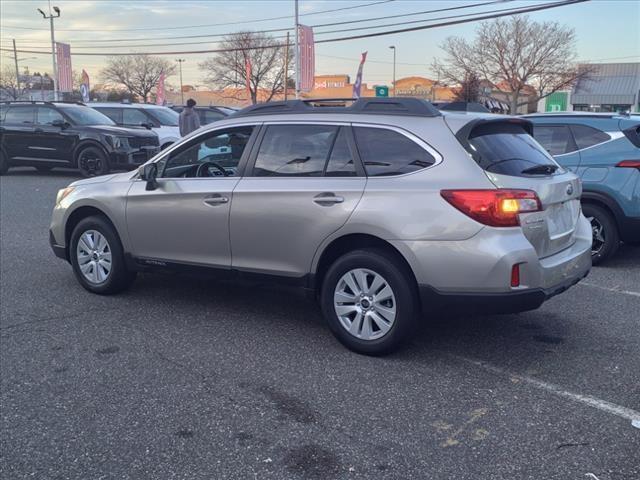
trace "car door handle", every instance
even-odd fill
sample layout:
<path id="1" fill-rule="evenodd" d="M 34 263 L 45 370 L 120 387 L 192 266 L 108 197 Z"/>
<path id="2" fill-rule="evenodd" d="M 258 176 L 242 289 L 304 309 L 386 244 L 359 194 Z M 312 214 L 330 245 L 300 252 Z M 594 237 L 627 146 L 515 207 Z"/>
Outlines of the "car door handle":
<path id="1" fill-rule="evenodd" d="M 215 194 L 207 197 L 205 197 L 204 202 L 205 203 L 212 206 L 215 206 L 228 203 L 230 199 L 219 194 Z"/>
<path id="2" fill-rule="evenodd" d="M 313 200 L 316 204 L 323 206 L 329 206 L 340 203 L 344 203 L 344 197 L 338 196 L 332 193 L 322 193 L 315 196 Z"/>

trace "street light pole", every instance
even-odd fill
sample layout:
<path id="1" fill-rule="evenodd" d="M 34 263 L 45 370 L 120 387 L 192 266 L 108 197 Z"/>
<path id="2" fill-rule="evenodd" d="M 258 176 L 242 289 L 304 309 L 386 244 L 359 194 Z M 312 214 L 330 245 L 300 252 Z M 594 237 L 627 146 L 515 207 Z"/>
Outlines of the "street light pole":
<path id="1" fill-rule="evenodd" d="M 295 93 L 296 99 L 299 98 L 300 90 L 300 82 L 299 69 L 300 65 L 299 52 L 299 26 L 298 19 L 299 15 L 298 8 L 298 0 L 294 0 L 295 4 L 295 19 L 294 40 L 294 44 L 295 52 L 294 50 L 295 58 Z"/>
<path id="2" fill-rule="evenodd" d="M 396 47 L 394 46 L 389 46 L 389 48 L 393 50 L 393 95 L 395 98 L 396 94 Z"/>
<path id="3" fill-rule="evenodd" d="M 182 63 L 186 61 L 185 59 L 176 59 L 176 60 L 179 64 L 180 85 L 181 101 L 181 105 L 185 106 L 184 105 L 184 99 L 183 84 L 182 67 Z"/>
<path id="4" fill-rule="evenodd" d="M 13 38 L 13 44 L 14 60 L 15 64 L 16 80 L 16 97 L 19 95 L 20 87 L 19 70 L 18 65 L 18 61 L 15 38 L 14 40 Z"/>
<path id="5" fill-rule="evenodd" d="M 38 8 L 37 11 L 46 19 L 50 19 L 51 43 L 52 62 L 53 68 L 53 72 L 54 100 L 58 100 L 58 78 L 55 48 L 54 20 L 54 18 L 60 17 L 60 10 L 56 5 L 53 8 L 57 15 L 53 15 L 50 9 L 49 15 L 46 15 L 42 10 Z"/>

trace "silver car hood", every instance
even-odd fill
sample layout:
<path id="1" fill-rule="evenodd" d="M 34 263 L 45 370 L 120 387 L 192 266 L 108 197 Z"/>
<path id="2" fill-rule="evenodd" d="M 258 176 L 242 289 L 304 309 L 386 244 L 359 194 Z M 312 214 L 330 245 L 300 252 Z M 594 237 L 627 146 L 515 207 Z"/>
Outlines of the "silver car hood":
<path id="1" fill-rule="evenodd" d="M 70 186 L 84 186 L 86 185 L 103 183 L 108 181 L 129 180 L 136 172 L 129 171 L 116 174 L 110 174 L 94 177 L 87 178 L 76 181 L 70 184 Z"/>

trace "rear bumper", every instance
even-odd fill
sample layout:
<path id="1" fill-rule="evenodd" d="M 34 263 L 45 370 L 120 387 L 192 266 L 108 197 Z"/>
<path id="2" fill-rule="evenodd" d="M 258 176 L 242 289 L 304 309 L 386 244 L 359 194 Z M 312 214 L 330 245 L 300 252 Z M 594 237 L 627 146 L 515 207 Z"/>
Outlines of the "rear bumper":
<path id="1" fill-rule="evenodd" d="M 588 275 L 589 269 L 577 277 L 569 279 L 549 289 L 537 288 L 500 293 L 494 292 L 488 293 L 442 292 L 428 286 L 419 286 L 420 297 L 423 313 L 429 313 L 435 311 L 439 312 L 458 313 L 493 314 L 500 314 L 515 313 L 537 309 L 547 300 L 563 292 L 580 281 Z"/>

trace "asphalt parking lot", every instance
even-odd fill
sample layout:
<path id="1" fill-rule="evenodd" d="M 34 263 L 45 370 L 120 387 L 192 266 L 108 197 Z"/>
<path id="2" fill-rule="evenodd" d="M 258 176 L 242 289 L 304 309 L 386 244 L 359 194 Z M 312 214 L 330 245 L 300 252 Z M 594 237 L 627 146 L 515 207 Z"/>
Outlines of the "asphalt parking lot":
<path id="1" fill-rule="evenodd" d="M 631 423 L 640 413 L 640 247 L 623 246 L 615 259 L 604 267 L 594 268 L 587 279 L 534 312 L 504 316 L 437 318 L 427 324 L 403 351 L 384 358 L 371 358 L 347 352 L 329 333 L 315 304 L 296 291 L 250 284 L 231 285 L 169 275 L 142 275 L 128 293 L 107 298 L 90 294 L 77 285 L 69 265 L 55 257 L 49 248 L 47 232 L 56 191 L 78 177 L 65 172 L 40 173 L 22 168 L 0 179 L 0 393 L 1 425 L 0 478 L 5 479 L 298 479 L 567 479 L 630 480 L 640 478 L 640 426 Z"/>

